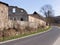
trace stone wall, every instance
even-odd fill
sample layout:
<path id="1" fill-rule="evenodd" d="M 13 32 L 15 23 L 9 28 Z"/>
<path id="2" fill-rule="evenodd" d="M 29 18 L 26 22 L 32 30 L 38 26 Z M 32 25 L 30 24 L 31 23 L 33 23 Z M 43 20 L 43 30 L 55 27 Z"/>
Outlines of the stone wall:
<path id="1" fill-rule="evenodd" d="M 42 25 L 46 26 L 46 22 L 44 20 L 40 19 L 37 17 L 38 18 L 34 17 L 34 14 L 33 16 L 29 15 L 29 22 L 37 23 L 38 24 L 42 26 L 44 26 Z"/>
<path id="2" fill-rule="evenodd" d="M 38 27 L 38 23 L 31 22 L 25 21 L 15 21 L 9 20 L 8 23 L 8 27 L 11 28 L 15 27 L 16 28 L 17 28 L 19 24 L 20 28 L 23 28 L 28 26 L 32 28 L 37 28 Z"/>
<path id="3" fill-rule="evenodd" d="M 8 21 L 8 6 L 5 5 L 0 3 L 0 30 L 3 30 L 3 28 L 7 27 L 5 26 Z"/>

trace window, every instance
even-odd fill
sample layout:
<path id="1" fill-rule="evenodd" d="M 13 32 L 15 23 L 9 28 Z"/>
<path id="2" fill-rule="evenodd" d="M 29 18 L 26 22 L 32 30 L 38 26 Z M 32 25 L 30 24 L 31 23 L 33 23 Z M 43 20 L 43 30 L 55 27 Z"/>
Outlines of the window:
<path id="1" fill-rule="evenodd" d="M 23 18 L 21 18 L 21 21 L 23 21 Z"/>
<path id="2" fill-rule="evenodd" d="M 23 10 L 20 11 L 23 12 Z"/>
<path id="3" fill-rule="evenodd" d="M 16 8 L 13 8 L 12 11 L 14 14 L 16 12 Z"/>

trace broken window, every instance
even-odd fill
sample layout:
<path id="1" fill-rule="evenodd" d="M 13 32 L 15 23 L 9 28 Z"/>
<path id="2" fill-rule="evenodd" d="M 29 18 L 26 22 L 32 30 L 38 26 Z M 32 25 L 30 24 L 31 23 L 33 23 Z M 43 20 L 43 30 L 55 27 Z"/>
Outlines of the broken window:
<path id="1" fill-rule="evenodd" d="M 16 8 L 13 8 L 12 11 L 14 14 L 16 12 Z"/>
<path id="2" fill-rule="evenodd" d="M 23 10 L 20 11 L 23 12 Z"/>
<path id="3" fill-rule="evenodd" d="M 21 21 L 23 21 L 23 18 L 21 18 Z"/>

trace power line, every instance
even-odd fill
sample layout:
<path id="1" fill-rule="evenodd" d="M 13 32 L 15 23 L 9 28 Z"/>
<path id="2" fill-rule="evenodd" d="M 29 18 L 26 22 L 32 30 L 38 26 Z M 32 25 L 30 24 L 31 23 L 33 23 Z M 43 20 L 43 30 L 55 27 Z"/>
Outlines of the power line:
<path id="1" fill-rule="evenodd" d="M 18 5 L 19 7 L 21 2 L 19 0 L 15 0 L 14 3 Z"/>

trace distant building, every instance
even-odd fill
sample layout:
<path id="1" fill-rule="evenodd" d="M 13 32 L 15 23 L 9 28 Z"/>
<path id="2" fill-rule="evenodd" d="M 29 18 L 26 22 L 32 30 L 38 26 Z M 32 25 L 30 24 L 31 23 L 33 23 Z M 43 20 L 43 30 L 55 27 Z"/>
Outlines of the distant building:
<path id="1" fill-rule="evenodd" d="M 29 22 L 33 22 L 37 23 L 41 25 L 46 25 L 46 23 L 43 17 L 36 12 L 32 13 L 34 14 L 29 14 Z"/>

